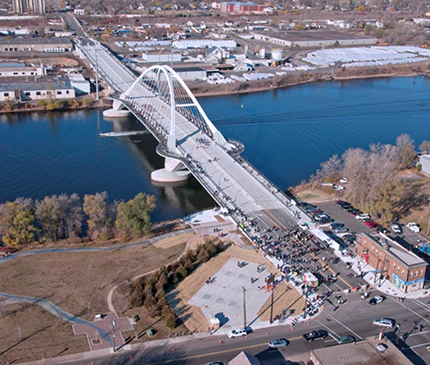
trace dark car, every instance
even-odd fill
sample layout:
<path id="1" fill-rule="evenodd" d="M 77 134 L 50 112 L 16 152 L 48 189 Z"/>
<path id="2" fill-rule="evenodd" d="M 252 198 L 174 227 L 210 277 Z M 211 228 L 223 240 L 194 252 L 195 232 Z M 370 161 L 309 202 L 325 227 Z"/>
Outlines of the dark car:
<path id="1" fill-rule="evenodd" d="M 354 337 L 350 335 L 348 335 L 340 337 L 337 341 L 338 344 L 355 343 L 356 341 Z"/>
<path id="2" fill-rule="evenodd" d="M 324 217 L 322 218 L 317 222 L 320 224 L 325 224 L 330 223 L 334 221 L 332 218 L 328 217 Z"/>
<path id="3" fill-rule="evenodd" d="M 303 335 L 303 339 L 308 342 L 312 342 L 316 340 L 324 339 L 328 336 L 328 332 L 323 330 L 317 330 L 319 331 L 314 331 L 307 333 Z"/>
<path id="4" fill-rule="evenodd" d="M 375 231 L 380 232 L 386 234 L 390 233 L 390 231 L 386 228 L 380 225 L 376 225 L 378 226 L 374 227 Z"/>

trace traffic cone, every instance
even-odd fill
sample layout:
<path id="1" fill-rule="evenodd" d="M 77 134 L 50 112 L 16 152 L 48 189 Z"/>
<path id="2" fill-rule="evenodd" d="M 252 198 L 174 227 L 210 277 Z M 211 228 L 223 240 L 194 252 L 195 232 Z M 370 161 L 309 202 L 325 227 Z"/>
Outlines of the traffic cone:
<path id="1" fill-rule="evenodd" d="M 176 351 L 174 350 L 176 349 L 172 348 L 172 352 Z"/>
<path id="2" fill-rule="evenodd" d="M 310 326 L 310 322 L 308 322 L 307 325 Z"/>
<path id="3" fill-rule="evenodd" d="M 269 336 L 269 332 L 268 333 L 267 331 L 266 336 Z"/>
<path id="4" fill-rule="evenodd" d="M 222 344 L 223 343 L 221 339 L 219 342 L 219 344 Z"/>
<path id="5" fill-rule="evenodd" d="M 294 327 L 293 328 L 292 326 L 291 331 L 294 331 Z"/>
<path id="6" fill-rule="evenodd" d="M 245 339 L 248 339 L 248 336 L 245 336 Z"/>

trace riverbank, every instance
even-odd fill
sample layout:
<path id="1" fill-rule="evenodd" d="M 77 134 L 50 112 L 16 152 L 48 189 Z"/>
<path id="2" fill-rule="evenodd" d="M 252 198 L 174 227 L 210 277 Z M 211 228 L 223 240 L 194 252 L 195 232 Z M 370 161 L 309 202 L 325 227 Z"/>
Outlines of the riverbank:
<path id="1" fill-rule="evenodd" d="M 284 76 L 275 76 L 274 78 L 262 80 L 220 85 L 212 85 L 201 81 L 189 85 L 191 92 L 197 97 L 207 97 L 262 92 L 275 89 L 300 85 L 308 83 L 323 81 L 348 81 L 358 79 L 396 77 L 401 77 L 430 76 L 430 62 L 424 62 L 424 63 L 405 65 L 353 68 L 346 69 L 342 68 L 315 71 L 299 72 L 290 73 Z"/>

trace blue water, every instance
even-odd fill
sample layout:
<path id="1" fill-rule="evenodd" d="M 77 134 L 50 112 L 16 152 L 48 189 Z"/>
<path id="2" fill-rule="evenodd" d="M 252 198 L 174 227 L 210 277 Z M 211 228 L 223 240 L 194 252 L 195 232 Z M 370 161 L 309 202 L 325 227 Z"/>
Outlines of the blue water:
<path id="1" fill-rule="evenodd" d="M 245 145 L 244 156 L 276 184 L 284 188 L 299 183 L 316 171 L 321 163 L 334 154 L 341 154 L 349 147 L 367 148 L 372 143 L 394 143 L 398 134 L 407 133 L 416 141 L 416 147 L 424 140 L 430 140 L 430 79 L 419 77 L 414 85 L 414 78 L 398 78 L 316 83 L 246 95 L 204 98 L 199 100 L 209 117 L 225 136 L 242 141 Z M 175 218 L 214 205 L 213 201 L 193 179 L 181 186 L 157 186 L 150 182 L 150 172 L 163 166 L 163 161 L 155 152 L 156 142 L 152 136 L 144 135 L 133 137 L 101 138 L 98 133 L 143 129 L 133 117 L 124 122 L 104 120 L 100 110 L 55 113 L 32 113 L 0 115 L 0 203 L 20 196 L 40 199 L 47 195 L 77 192 L 80 196 L 106 190 L 111 199 L 129 199 L 141 191 L 156 195 L 158 204 L 153 216 L 156 221 Z"/>

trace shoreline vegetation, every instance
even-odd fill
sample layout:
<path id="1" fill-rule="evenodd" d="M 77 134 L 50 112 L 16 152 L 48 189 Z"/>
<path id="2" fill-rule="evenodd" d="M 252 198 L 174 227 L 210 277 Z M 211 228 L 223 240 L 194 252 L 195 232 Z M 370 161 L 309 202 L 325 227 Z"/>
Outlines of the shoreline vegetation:
<path id="1" fill-rule="evenodd" d="M 290 73 L 284 76 L 276 76 L 271 79 L 262 80 L 220 85 L 211 85 L 202 81 L 188 83 L 188 86 L 195 97 L 207 97 L 232 95 L 261 92 L 282 88 L 295 86 L 315 82 L 326 81 L 351 81 L 361 79 L 399 77 L 415 77 L 419 76 L 430 77 L 430 61 L 421 63 L 404 65 L 393 65 L 373 67 L 349 68 L 338 68 L 327 71 L 309 71 Z M 105 108 L 110 105 L 109 96 L 105 95 L 100 97 L 99 101 L 94 100 L 91 96 L 77 98 L 65 101 L 52 99 L 23 102 L 10 102 L 0 105 L 0 114 L 39 111 L 62 111 L 79 110 L 97 108 Z"/>

